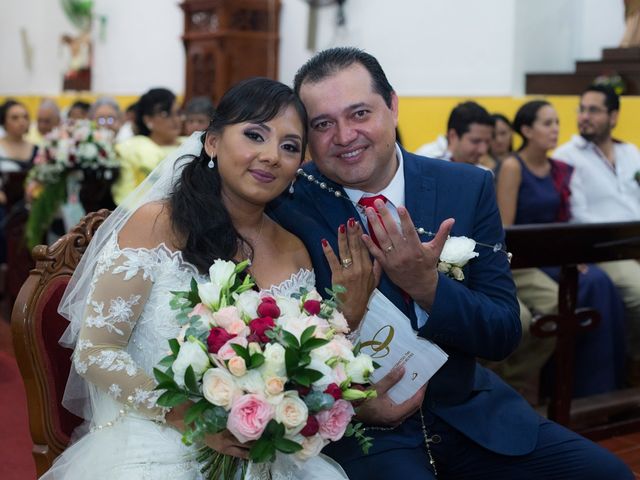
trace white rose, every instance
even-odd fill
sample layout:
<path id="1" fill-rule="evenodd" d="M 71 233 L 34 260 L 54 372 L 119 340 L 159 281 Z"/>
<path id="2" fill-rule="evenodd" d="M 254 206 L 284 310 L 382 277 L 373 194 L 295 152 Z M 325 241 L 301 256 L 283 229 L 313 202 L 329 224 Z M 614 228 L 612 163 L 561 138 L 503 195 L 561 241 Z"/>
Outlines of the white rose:
<path id="1" fill-rule="evenodd" d="M 246 374 L 235 379 L 240 388 L 249 393 L 262 394 L 265 390 L 265 384 L 260 374 L 257 370 L 253 369 L 246 372 Z"/>
<path id="2" fill-rule="evenodd" d="M 254 290 L 248 290 L 238 295 L 234 295 L 235 299 L 235 305 L 242 315 L 245 315 L 251 319 L 257 318 L 257 308 L 260 302 L 259 293 Z"/>
<path id="3" fill-rule="evenodd" d="M 227 366 L 230 373 L 236 377 L 242 377 L 247 371 L 245 360 L 239 356 L 235 356 L 228 360 Z"/>
<path id="4" fill-rule="evenodd" d="M 92 143 L 81 143 L 78 148 L 78 156 L 83 159 L 95 159 L 98 155 L 98 149 L 96 145 Z"/>
<path id="5" fill-rule="evenodd" d="M 274 377 L 269 377 L 265 379 L 265 392 L 270 396 L 278 395 L 284 391 L 284 387 L 286 383 L 287 379 L 284 377 L 272 376 Z"/>
<path id="6" fill-rule="evenodd" d="M 336 332 L 345 334 L 349 333 L 350 329 L 347 321 L 343 314 L 339 311 L 335 310 L 333 314 L 329 320 L 330 325 L 333 327 Z"/>
<path id="7" fill-rule="evenodd" d="M 303 332 L 310 324 L 310 317 L 302 316 L 298 313 L 298 316 L 285 316 L 281 315 L 276 321 L 277 325 L 278 325 L 284 330 L 292 334 L 296 339 L 300 340 L 301 336 Z"/>
<path id="8" fill-rule="evenodd" d="M 276 406 L 275 413 L 275 420 L 285 426 L 286 435 L 294 435 L 300 432 L 306 424 L 308 416 L 308 409 L 305 403 L 298 397 L 296 392 L 287 392 L 281 402 Z"/>
<path id="9" fill-rule="evenodd" d="M 372 358 L 369 356 L 364 354 L 360 354 L 352 361 L 346 365 L 346 372 L 353 382 L 362 384 L 367 382 L 369 376 L 374 370 Z"/>
<path id="10" fill-rule="evenodd" d="M 281 344 L 275 343 L 270 343 L 265 346 L 263 354 L 265 358 L 264 364 L 258 368 L 264 379 L 271 377 L 286 377 L 285 354 L 285 349 Z"/>
<path id="11" fill-rule="evenodd" d="M 202 302 L 210 308 L 215 309 L 217 308 L 220 300 L 221 291 L 220 287 L 210 282 L 198 284 L 198 294 Z"/>
<path id="12" fill-rule="evenodd" d="M 294 440 L 296 441 L 304 447 L 294 454 L 296 458 L 302 461 L 305 461 L 311 458 L 319 455 L 321 451 L 324 447 L 327 442 L 318 434 L 308 437 L 298 437 Z"/>
<path id="13" fill-rule="evenodd" d="M 323 362 L 325 362 L 333 358 L 336 358 L 350 362 L 354 360 L 353 349 L 353 345 L 346 337 L 337 335 L 326 344 L 311 351 L 310 355 L 312 359 L 317 359 Z"/>
<path id="14" fill-rule="evenodd" d="M 455 266 L 462 267 L 471 259 L 476 257 L 480 254 L 474 251 L 476 244 L 475 240 L 462 236 L 460 237 L 451 237 L 446 240 L 445 244 L 440 256 L 440 260 Z"/>
<path id="15" fill-rule="evenodd" d="M 197 379 L 200 379 L 205 371 L 211 366 L 208 355 L 202 345 L 197 341 L 186 341 L 181 347 L 177 357 L 173 364 L 172 368 L 174 373 L 174 379 L 179 386 L 184 386 L 184 376 L 188 367 L 192 366 Z"/>
<path id="16" fill-rule="evenodd" d="M 323 301 L 323 299 L 321 295 L 316 291 L 318 290 L 312 289 L 305 297 L 304 296 L 305 300 L 315 300 L 321 302 Z"/>
<path id="17" fill-rule="evenodd" d="M 323 375 L 320 379 L 312 384 L 320 389 L 324 390 L 325 387 L 334 382 L 333 377 L 333 373 L 332 368 L 322 361 L 316 358 L 312 357 L 311 361 L 307 368 L 318 371 Z"/>
<path id="18" fill-rule="evenodd" d="M 216 260 L 209 270 L 210 279 L 212 283 L 220 288 L 222 288 L 232 283 L 235 279 L 235 272 L 236 264 L 230 261 Z"/>
<path id="19" fill-rule="evenodd" d="M 301 311 L 300 304 L 299 300 L 293 298 L 287 297 L 276 297 L 276 303 L 279 308 L 281 312 L 279 319 L 285 318 L 299 318 Z"/>
<path id="20" fill-rule="evenodd" d="M 220 368 L 211 368 L 204 373 L 203 380 L 203 396 L 211 403 L 229 410 L 234 400 L 240 397 L 243 393 L 230 373 Z"/>

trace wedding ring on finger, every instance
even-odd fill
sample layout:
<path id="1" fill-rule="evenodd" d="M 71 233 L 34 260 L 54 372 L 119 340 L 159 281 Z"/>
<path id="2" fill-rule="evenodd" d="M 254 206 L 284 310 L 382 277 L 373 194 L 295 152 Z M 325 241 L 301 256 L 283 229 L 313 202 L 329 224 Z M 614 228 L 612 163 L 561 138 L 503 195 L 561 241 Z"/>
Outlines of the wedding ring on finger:
<path id="1" fill-rule="evenodd" d="M 342 266 L 345 269 L 347 269 L 351 267 L 353 263 L 353 260 L 350 258 L 345 258 L 341 260 Z"/>
<path id="2" fill-rule="evenodd" d="M 394 251 L 394 245 L 392 244 L 384 248 L 385 253 L 390 253 L 393 249 Z"/>

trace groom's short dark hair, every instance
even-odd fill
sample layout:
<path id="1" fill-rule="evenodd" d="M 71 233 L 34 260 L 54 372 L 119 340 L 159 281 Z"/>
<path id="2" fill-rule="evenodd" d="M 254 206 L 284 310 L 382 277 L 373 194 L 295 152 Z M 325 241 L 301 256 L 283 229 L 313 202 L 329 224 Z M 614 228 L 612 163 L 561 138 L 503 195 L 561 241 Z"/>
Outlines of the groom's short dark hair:
<path id="1" fill-rule="evenodd" d="M 360 49 L 349 47 L 338 47 L 325 50 L 320 52 L 307 61 L 297 72 L 294 79 L 294 90 L 298 95 L 303 82 L 307 82 L 314 83 L 345 69 L 356 63 L 360 64 L 368 71 L 372 78 L 372 86 L 374 91 L 381 95 L 388 107 L 391 108 L 391 101 L 393 89 L 388 80 L 382 68 L 376 58 Z"/>

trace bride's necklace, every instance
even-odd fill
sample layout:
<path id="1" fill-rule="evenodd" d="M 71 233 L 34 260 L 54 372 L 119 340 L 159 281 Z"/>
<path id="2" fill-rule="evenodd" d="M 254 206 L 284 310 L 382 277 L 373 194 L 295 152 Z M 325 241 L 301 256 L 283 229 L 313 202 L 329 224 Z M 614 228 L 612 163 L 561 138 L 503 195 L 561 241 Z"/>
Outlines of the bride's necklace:
<path id="1" fill-rule="evenodd" d="M 332 194 L 337 198 L 343 199 L 353 204 L 358 211 L 364 212 L 364 208 L 356 202 L 355 202 L 345 195 L 340 191 L 333 188 L 325 182 L 318 179 L 313 175 L 307 173 L 301 168 L 297 170 L 297 176 L 301 177 L 311 183 L 316 185 L 321 189 L 326 191 L 330 194 Z M 501 252 L 507 255 L 508 261 L 511 262 L 512 254 L 505 249 L 502 243 L 498 242 L 493 245 L 479 242 L 476 241 L 476 244 L 484 247 L 491 248 L 493 252 Z M 435 233 L 418 226 L 414 227 L 418 235 L 424 235 L 431 238 L 435 237 Z"/>

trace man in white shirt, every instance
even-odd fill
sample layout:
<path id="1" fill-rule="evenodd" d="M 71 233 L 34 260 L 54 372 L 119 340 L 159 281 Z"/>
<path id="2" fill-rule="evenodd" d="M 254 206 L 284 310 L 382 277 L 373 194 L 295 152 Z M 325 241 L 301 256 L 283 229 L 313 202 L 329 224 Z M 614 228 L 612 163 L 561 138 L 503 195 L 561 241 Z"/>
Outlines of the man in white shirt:
<path id="1" fill-rule="evenodd" d="M 419 155 L 475 165 L 480 166 L 479 162 L 482 156 L 487 154 L 492 137 L 495 121 L 483 107 L 472 100 L 459 104 L 453 109 L 448 120 L 446 137 L 441 136 L 434 142 L 423 145 L 415 152 Z"/>
<path id="2" fill-rule="evenodd" d="M 571 183 L 571 203 L 572 221 L 579 223 L 598 223 L 628 221 L 640 221 L 640 154 L 634 145 L 614 139 L 611 134 L 617 123 L 620 108 L 619 97 L 611 87 L 597 85 L 587 88 L 581 96 L 578 114 L 578 129 L 580 133 L 556 150 L 554 158 L 564 161 L 574 167 Z M 640 385 L 640 295 L 640 264 L 635 260 L 599 263 L 618 288 L 624 300 L 627 320 L 627 342 L 630 359 L 629 380 L 633 385 Z"/>

